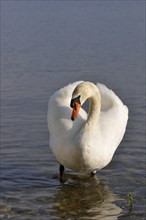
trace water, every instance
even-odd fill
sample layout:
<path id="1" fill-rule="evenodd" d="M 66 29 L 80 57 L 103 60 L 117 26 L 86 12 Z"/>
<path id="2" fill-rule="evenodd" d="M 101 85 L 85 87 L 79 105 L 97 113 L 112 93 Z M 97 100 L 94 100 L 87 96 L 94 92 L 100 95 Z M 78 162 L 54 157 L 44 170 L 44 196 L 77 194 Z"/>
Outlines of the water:
<path id="1" fill-rule="evenodd" d="M 70 220 L 77 219 L 102 219 L 106 220 L 123 219 L 145 219 L 145 110 L 144 90 L 145 84 L 144 76 L 145 68 L 144 37 L 144 1 L 69 1 L 1 1 L 1 8 L 1 93 L 1 192 L 0 219 L 27 220 L 66 219 Z M 103 83 L 115 91 L 129 108 L 129 120 L 125 137 L 117 150 L 111 163 L 97 174 L 95 178 L 84 177 L 77 175 L 72 171 L 67 171 L 64 178 L 64 184 L 60 184 L 58 178 L 58 165 L 49 148 L 49 137 L 46 120 L 48 99 L 53 92 L 65 85 L 76 80 L 86 80 Z M 127 195 L 130 191 L 133 196 L 133 212 L 128 213 Z"/>

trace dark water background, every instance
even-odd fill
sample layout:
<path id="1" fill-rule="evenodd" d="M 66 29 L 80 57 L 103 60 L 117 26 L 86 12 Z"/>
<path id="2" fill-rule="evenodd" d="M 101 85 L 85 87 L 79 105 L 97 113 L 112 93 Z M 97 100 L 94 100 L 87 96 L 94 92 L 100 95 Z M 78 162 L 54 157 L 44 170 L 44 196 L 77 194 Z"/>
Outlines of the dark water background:
<path id="1" fill-rule="evenodd" d="M 77 219 L 102 219 L 106 220 L 123 219 L 145 219 L 145 133 L 145 50 L 145 16 L 144 1 L 42 1 L 1 1 L 1 130 L 1 170 L 0 219 L 27 220 L 66 219 L 70 220 Z M 125 137 L 117 150 L 111 163 L 97 174 L 96 178 L 83 177 L 76 175 L 72 172 L 66 172 L 64 185 L 60 184 L 58 178 L 58 164 L 49 149 L 49 137 L 46 120 L 47 110 L 47 103 L 50 95 L 59 88 L 77 80 L 86 80 L 103 83 L 115 91 L 129 108 L 129 121 Z M 133 198 L 133 210 L 128 215 L 127 195 L 131 191 Z"/>

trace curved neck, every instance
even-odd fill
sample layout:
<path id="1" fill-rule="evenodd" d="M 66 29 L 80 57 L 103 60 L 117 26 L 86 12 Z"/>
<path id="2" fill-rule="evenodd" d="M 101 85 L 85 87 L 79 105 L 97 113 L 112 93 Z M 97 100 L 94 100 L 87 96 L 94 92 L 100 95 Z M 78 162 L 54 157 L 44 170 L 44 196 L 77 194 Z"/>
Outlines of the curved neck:
<path id="1" fill-rule="evenodd" d="M 97 126 L 99 119 L 101 107 L 101 99 L 99 91 L 97 91 L 93 96 L 89 97 L 89 111 L 88 116 L 84 129 L 86 129 L 92 126 L 93 129 Z"/>
<path id="2" fill-rule="evenodd" d="M 89 98 L 89 110 L 87 122 L 90 123 L 94 124 L 95 122 L 96 124 L 96 126 L 99 119 L 100 112 L 101 106 L 101 100 L 99 92 L 95 92 L 97 93 L 93 96 Z"/>
<path id="3" fill-rule="evenodd" d="M 96 85 L 90 82 L 82 82 L 76 87 L 73 93 L 73 96 L 71 97 L 78 97 L 80 94 L 81 100 L 80 100 L 82 104 L 88 99 L 89 101 L 89 111 L 87 120 L 84 125 L 83 127 L 83 131 L 85 131 L 86 129 L 87 132 L 93 128 L 97 127 L 100 114 L 101 106 L 101 98 L 100 93 Z"/>

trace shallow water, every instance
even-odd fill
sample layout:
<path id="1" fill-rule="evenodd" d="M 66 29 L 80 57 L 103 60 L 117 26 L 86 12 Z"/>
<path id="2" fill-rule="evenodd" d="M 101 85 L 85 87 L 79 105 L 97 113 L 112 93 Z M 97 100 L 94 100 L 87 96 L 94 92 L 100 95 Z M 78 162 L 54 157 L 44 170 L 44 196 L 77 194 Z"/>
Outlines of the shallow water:
<path id="1" fill-rule="evenodd" d="M 46 219 L 102 219 L 106 220 L 123 219 L 145 219 L 145 117 L 145 102 L 144 98 L 145 80 L 144 25 L 144 1 L 95 1 L 91 2 L 85 1 L 58 2 L 48 1 L 2 1 L 1 6 L 2 15 L 1 32 L 1 158 L 1 180 L 0 203 L 1 219 L 35 220 Z M 97 174 L 95 178 L 84 177 L 67 170 L 62 185 L 58 179 L 58 165 L 49 148 L 49 137 L 46 120 L 48 99 L 53 92 L 65 85 L 76 80 L 86 80 L 103 83 L 115 91 L 129 108 L 129 120 L 127 130 L 123 140 L 116 152 L 111 163 Z M 127 195 L 130 191 L 133 196 L 133 210 L 129 213 L 128 208 Z"/>

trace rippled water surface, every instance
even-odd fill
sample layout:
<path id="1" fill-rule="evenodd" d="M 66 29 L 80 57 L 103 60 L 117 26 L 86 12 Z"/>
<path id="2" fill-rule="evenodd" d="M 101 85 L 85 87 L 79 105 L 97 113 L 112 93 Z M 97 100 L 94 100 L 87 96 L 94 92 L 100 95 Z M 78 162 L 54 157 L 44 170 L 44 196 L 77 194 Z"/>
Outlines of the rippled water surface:
<path id="1" fill-rule="evenodd" d="M 145 219 L 145 105 L 144 94 L 145 80 L 144 76 L 145 68 L 144 37 L 144 1 L 62 1 L 1 1 L 1 8 L 1 135 L 1 168 L 0 219 L 27 220 L 66 219 L 70 220 L 77 219 L 102 219 L 106 220 L 123 219 Z M 63 185 L 58 181 L 58 165 L 49 148 L 49 137 L 46 120 L 48 99 L 53 92 L 65 85 L 76 80 L 86 80 L 103 83 L 115 91 L 129 108 L 129 120 L 127 130 L 123 140 L 116 152 L 111 163 L 92 178 L 81 176 L 69 170 L 65 173 Z M 127 200 L 128 192 L 132 194 L 133 200 L 133 209 L 129 212 Z"/>

